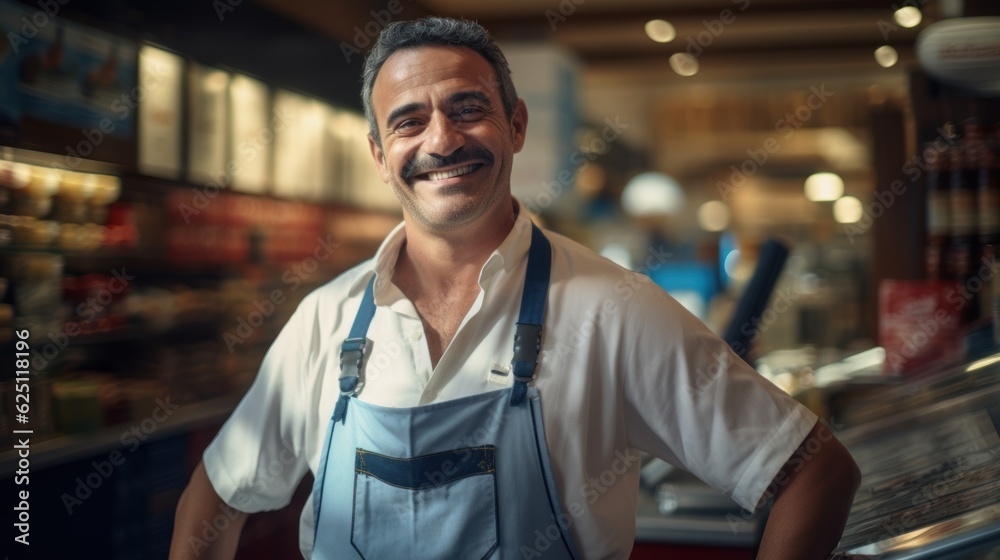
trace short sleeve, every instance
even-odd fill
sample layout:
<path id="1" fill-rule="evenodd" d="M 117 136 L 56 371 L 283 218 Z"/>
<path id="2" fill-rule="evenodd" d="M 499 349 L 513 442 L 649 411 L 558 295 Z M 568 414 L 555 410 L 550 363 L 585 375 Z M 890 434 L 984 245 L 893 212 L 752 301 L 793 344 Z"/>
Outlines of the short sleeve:
<path id="1" fill-rule="evenodd" d="M 645 280 L 630 305 L 632 320 L 628 322 L 627 337 L 632 343 L 624 358 L 624 389 L 626 430 L 631 445 L 683 468 L 734 499 L 741 506 L 753 512 L 770 483 L 818 421 L 814 414 L 760 375 L 731 350 L 726 343 L 652 282 Z"/>
<path id="2" fill-rule="evenodd" d="M 287 505 L 308 468 L 304 443 L 307 402 L 303 388 L 309 354 L 304 345 L 310 340 L 309 332 L 310 314 L 307 308 L 308 297 L 293 314 L 267 352 L 253 384 L 204 453 L 203 459 L 207 474 L 217 494 L 230 506 L 247 513 L 278 509 Z"/>

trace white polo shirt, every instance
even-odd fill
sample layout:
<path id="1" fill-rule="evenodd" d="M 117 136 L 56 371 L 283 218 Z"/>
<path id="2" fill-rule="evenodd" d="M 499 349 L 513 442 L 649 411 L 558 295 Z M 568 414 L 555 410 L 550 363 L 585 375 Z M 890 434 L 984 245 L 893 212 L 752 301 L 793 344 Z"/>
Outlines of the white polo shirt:
<path id="1" fill-rule="evenodd" d="M 691 472 L 752 511 L 774 477 L 818 419 L 745 364 L 726 344 L 645 276 L 624 269 L 561 235 L 545 232 L 552 245 L 552 271 L 536 382 L 555 481 L 572 537 L 584 558 L 627 558 L 633 544 L 639 469 L 638 450 L 646 451 Z M 405 233 L 401 224 L 387 237 L 373 259 L 355 267 L 305 297 L 268 352 L 253 385 L 203 456 L 212 486 L 228 505 L 247 513 L 285 507 L 306 471 L 317 472 L 326 429 L 338 396 L 339 349 L 350 328 L 373 269 L 377 276 L 374 293 L 378 308 L 367 335 L 373 343 L 366 358 L 362 400 L 383 406 L 407 407 L 449 400 L 510 386 L 511 377 L 490 372 L 509 366 L 531 235 L 531 224 L 522 210 L 507 238 L 486 261 L 479 276 L 480 293 L 436 368 L 432 368 L 420 318 L 412 304 L 390 280 Z M 308 559 L 314 534 L 311 497 L 300 517 L 300 548 Z"/>

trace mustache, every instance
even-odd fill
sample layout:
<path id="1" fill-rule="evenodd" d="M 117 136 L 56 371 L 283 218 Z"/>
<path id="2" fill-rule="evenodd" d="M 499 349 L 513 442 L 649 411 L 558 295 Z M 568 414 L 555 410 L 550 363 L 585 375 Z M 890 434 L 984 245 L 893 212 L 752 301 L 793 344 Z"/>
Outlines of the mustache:
<path id="1" fill-rule="evenodd" d="M 401 171 L 402 178 L 409 184 L 416 176 L 437 168 L 458 165 L 467 161 L 476 160 L 484 161 L 488 164 L 494 164 L 494 157 L 492 153 L 484 148 L 478 146 L 470 148 L 461 148 L 449 155 L 442 157 L 431 155 L 416 156 L 408 160 Z"/>

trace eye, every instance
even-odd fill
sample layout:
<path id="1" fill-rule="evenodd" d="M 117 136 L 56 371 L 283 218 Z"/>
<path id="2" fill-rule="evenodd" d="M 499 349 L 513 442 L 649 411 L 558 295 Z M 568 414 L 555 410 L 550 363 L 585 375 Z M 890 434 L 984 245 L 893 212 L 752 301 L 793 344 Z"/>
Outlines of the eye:
<path id="1" fill-rule="evenodd" d="M 484 111 L 480 106 L 474 105 L 467 105 L 459 108 L 456 112 L 458 119 L 464 121 L 476 121 L 484 115 Z"/>
<path id="2" fill-rule="evenodd" d="M 396 132 L 404 133 L 412 130 L 420 126 L 421 122 L 416 119 L 407 119 L 398 123 L 395 128 Z"/>

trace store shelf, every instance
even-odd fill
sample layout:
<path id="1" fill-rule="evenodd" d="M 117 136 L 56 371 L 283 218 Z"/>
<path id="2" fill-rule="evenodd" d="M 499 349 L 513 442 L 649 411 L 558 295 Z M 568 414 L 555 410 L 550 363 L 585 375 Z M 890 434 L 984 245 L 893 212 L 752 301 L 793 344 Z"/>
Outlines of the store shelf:
<path id="1" fill-rule="evenodd" d="M 672 468 L 667 475 L 655 483 L 655 491 L 642 484 L 639 492 L 636 523 L 636 542 L 694 546 L 707 546 L 751 549 L 756 546 L 763 516 L 748 513 L 730 498 L 682 469 Z M 668 500 L 669 513 L 662 513 L 657 500 Z"/>
<path id="2" fill-rule="evenodd" d="M 122 436 L 133 427 L 141 423 L 142 419 L 137 419 L 130 422 L 104 428 L 97 433 L 89 434 L 77 434 L 53 438 L 30 444 L 30 467 L 32 471 L 104 454 L 123 447 Z M 227 396 L 187 405 L 182 405 L 165 421 L 149 434 L 144 444 L 171 436 L 192 431 L 201 427 L 224 422 L 239 401 L 239 397 Z M 17 469 L 18 457 L 16 450 L 0 454 L 0 479 L 12 476 Z"/>
<path id="3" fill-rule="evenodd" d="M 734 503 L 736 513 L 698 514 L 685 514 L 663 515 L 658 512 L 656 503 L 650 496 L 640 493 L 639 504 L 637 511 L 635 542 L 656 543 L 668 543 L 676 545 L 711 546 L 742 548 L 753 548 L 757 544 L 760 519 L 758 515 L 742 516 Z"/>

